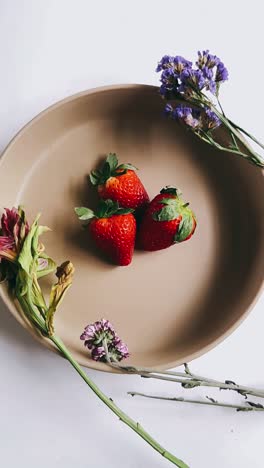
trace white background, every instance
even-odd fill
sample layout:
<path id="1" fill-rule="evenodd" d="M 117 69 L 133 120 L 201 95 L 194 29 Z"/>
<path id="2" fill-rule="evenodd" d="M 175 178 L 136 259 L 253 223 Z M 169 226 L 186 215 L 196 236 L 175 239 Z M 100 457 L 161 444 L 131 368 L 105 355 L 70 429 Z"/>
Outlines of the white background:
<path id="1" fill-rule="evenodd" d="M 229 116 L 263 139 L 263 62 L 262 58 L 263 14 L 260 1 L 240 2 L 223 1 L 219 2 L 190 0 L 186 2 L 145 0 L 120 1 L 42 0 L 0 0 L 0 151 L 4 148 L 12 136 L 30 119 L 47 106 L 68 95 L 88 88 L 111 83 L 158 83 L 158 78 L 154 71 L 158 59 L 166 53 L 192 58 L 198 49 L 208 48 L 223 59 L 230 71 L 230 81 L 222 87 L 222 100 Z M 57 468 L 61 467 L 158 468 L 172 466 L 149 447 L 138 436 L 116 419 L 90 391 L 64 360 L 41 347 L 15 321 L 1 303 L 0 311 L 0 463 L 3 468 Z M 182 403 L 171 403 L 132 398 L 126 395 L 127 390 L 136 390 L 193 397 L 207 394 L 239 402 L 241 398 L 223 392 L 195 390 L 185 391 L 172 384 L 140 379 L 136 377 L 118 376 L 89 371 L 90 376 L 125 410 L 148 429 L 160 442 L 194 468 L 263 468 L 264 417 L 262 413 L 237 413 L 229 409 L 201 407 Z M 248 318 L 233 335 L 211 352 L 192 363 L 191 368 L 198 373 L 218 378 L 230 378 L 246 384 L 264 386 L 264 371 L 262 363 L 264 348 L 263 332 L 264 320 L 263 315 L 264 297 L 262 296 Z"/>

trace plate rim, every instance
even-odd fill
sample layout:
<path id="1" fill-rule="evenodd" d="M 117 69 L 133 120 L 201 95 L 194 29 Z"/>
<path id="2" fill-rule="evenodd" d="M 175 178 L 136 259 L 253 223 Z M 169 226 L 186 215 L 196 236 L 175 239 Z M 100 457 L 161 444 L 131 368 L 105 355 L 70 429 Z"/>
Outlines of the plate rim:
<path id="1" fill-rule="evenodd" d="M 0 172 L 4 161 L 5 161 L 10 150 L 29 128 L 44 116 L 61 106 L 67 103 L 88 95 L 116 90 L 129 89 L 133 89 L 158 90 L 158 86 L 140 83 L 120 83 L 90 88 L 67 96 L 52 104 L 38 113 L 23 126 L 18 131 L 12 138 L 1 153 L 0 160 Z M 241 324 L 248 316 L 260 298 L 264 289 L 264 271 L 263 271 L 261 280 L 256 293 L 253 299 L 240 317 L 224 332 L 217 338 L 212 338 L 210 342 L 199 350 L 188 355 L 185 360 L 189 362 L 205 354 L 229 337 Z M 49 339 L 44 337 L 34 330 L 28 322 L 23 317 L 18 310 L 14 302 L 5 290 L 0 284 L 0 297 L 7 309 L 19 323 L 25 329 L 40 343 L 57 354 L 62 355 Z M 91 360 L 78 359 L 79 364 L 87 368 L 113 373 L 124 373 L 109 367 L 107 364 Z M 168 363 L 155 366 L 150 366 L 150 369 L 156 369 L 161 370 L 170 369 L 181 365 L 182 360 L 176 359 Z M 264 177 L 264 170 L 260 169 L 263 179 Z"/>

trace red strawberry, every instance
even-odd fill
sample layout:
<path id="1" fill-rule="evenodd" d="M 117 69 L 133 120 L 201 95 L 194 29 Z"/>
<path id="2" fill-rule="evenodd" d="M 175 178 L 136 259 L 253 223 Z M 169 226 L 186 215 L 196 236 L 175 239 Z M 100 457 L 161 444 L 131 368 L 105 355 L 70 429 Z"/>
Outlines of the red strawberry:
<path id="1" fill-rule="evenodd" d="M 115 263 L 122 266 L 127 265 L 131 263 L 134 250 L 136 231 L 136 222 L 131 209 L 124 209 L 119 207 L 118 203 L 111 200 L 101 201 L 96 213 L 88 208 L 82 207 L 75 208 L 75 211 L 81 221 L 89 222 L 89 227 L 90 233 L 98 248 L 104 252 Z"/>
<path id="2" fill-rule="evenodd" d="M 139 232 L 139 246 L 145 250 L 149 251 L 153 251 L 167 248 L 176 243 L 184 241 L 190 238 L 194 232 L 196 227 L 196 219 L 194 214 L 188 206 L 190 204 L 184 202 L 177 193 L 177 189 L 173 188 L 164 188 L 152 201 L 147 208 L 145 212 Z"/>
<path id="3" fill-rule="evenodd" d="M 110 199 L 117 202 L 124 208 L 129 208 L 136 209 L 144 207 L 149 201 L 148 195 L 144 187 L 135 171 L 137 170 L 132 164 L 118 164 L 118 160 L 116 154 L 109 153 L 103 165 L 101 170 L 95 170 L 91 172 L 90 179 L 92 184 L 98 187 L 98 193 L 102 199 Z"/>

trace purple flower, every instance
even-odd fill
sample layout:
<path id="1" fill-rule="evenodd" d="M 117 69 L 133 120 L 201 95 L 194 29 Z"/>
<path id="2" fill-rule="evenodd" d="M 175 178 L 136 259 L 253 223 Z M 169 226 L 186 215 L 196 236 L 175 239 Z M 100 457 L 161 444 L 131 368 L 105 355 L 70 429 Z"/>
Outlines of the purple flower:
<path id="1" fill-rule="evenodd" d="M 101 345 L 104 339 L 108 345 L 113 340 L 115 336 L 115 332 L 113 327 L 109 321 L 105 319 L 101 319 L 101 320 L 87 326 L 86 326 L 84 331 L 80 337 L 80 339 L 85 341 L 84 345 L 91 349 L 95 346 L 97 347 Z"/>
<path id="2" fill-rule="evenodd" d="M 174 69 L 180 77 L 180 74 L 186 69 L 191 69 L 192 65 L 192 62 L 189 61 L 184 58 L 185 57 L 179 56 L 177 56 L 173 58 Z"/>
<path id="3" fill-rule="evenodd" d="M 228 71 L 227 69 L 221 61 L 217 66 L 215 78 L 215 81 L 218 83 L 225 81 L 228 79 Z"/>
<path id="4" fill-rule="evenodd" d="M 169 116 L 168 117 L 172 116 L 173 110 L 173 108 L 171 104 L 167 103 L 165 106 L 164 111 L 165 116 Z"/>
<path id="5" fill-rule="evenodd" d="M 93 347 L 91 354 L 92 359 L 96 361 L 106 361 L 106 354 L 105 350 L 103 346 Z"/>
<path id="6" fill-rule="evenodd" d="M 182 82 L 179 88 L 179 91 L 183 92 L 184 94 L 188 94 L 193 92 L 202 90 L 206 84 L 205 79 L 201 70 L 185 69 L 181 74 L 180 78 Z"/>
<path id="7" fill-rule="evenodd" d="M 212 130 L 218 127 L 221 123 L 220 119 L 218 117 L 215 113 L 208 108 L 206 108 L 202 115 L 202 124 L 203 130 L 207 131 L 208 130 Z"/>
<path id="8" fill-rule="evenodd" d="M 198 59 L 196 63 L 196 64 L 200 69 L 204 69 L 205 67 L 211 69 L 215 67 L 220 61 L 220 59 L 216 56 L 209 53 L 209 50 L 205 50 L 202 52 L 198 51 Z"/>
<path id="9" fill-rule="evenodd" d="M 117 335 L 113 343 L 113 347 L 117 354 L 118 360 L 118 361 L 124 358 L 130 357 L 129 356 L 129 351 L 127 346 Z"/>
<path id="10" fill-rule="evenodd" d="M 173 66 L 173 63 L 174 57 L 167 55 L 166 55 L 162 57 L 162 58 L 158 63 L 156 70 L 156 72 L 161 72 L 159 71 L 167 69 Z"/>
<path id="11" fill-rule="evenodd" d="M 197 109 L 182 105 L 179 105 L 174 109 L 173 114 L 173 118 L 180 121 L 190 127 L 194 129 L 198 129 L 201 128 L 200 111 Z"/>
<path id="12" fill-rule="evenodd" d="M 91 350 L 91 356 L 93 360 L 107 362 L 106 347 L 110 361 L 116 362 L 126 358 L 129 356 L 128 348 L 126 344 L 118 337 L 112 325 L 109 321 L 105 319 L 101 319 L 101 320 L 89 325 L 85 327 L 84 331 L 80 337 L 81 340 L 84 340 L 84 344 L 87 348 Z"/>
<path id="13" fill-rule="evenodd" d="M 172 68 L 168 68 L 163 71 L 161 75 L 161 80 L 162 85 L 166 91 L 176 91 L 178 87 L 178 80 L 177 76 Z"/>

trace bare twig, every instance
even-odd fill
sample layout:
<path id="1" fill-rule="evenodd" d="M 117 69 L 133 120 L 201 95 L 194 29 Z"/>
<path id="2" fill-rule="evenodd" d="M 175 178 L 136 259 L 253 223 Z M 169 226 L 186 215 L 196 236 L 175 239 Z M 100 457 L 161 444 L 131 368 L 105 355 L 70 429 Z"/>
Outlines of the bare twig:
<path id="1" fill-rule="evenodd" d="M 236 411 L 246 412 L 253 411 L 264 411 L 264 406 L 257 403 L 250 402 L 246 402 L 246 405 L 238 405 L 226 403 L 219 402 L 207 396 L 207 400 L 198 400 L 188 399 L 181 397 L 168 397 L 156 395 L 152 395 L 138 392 L 131 391 L 127 393 L 132 396 L 139 396 L 147 398 L 167 401 L 171 401 L 188 403 L 192 403 L 201 405 L 214 406 L 230 408 L 236 409 Z"/>

